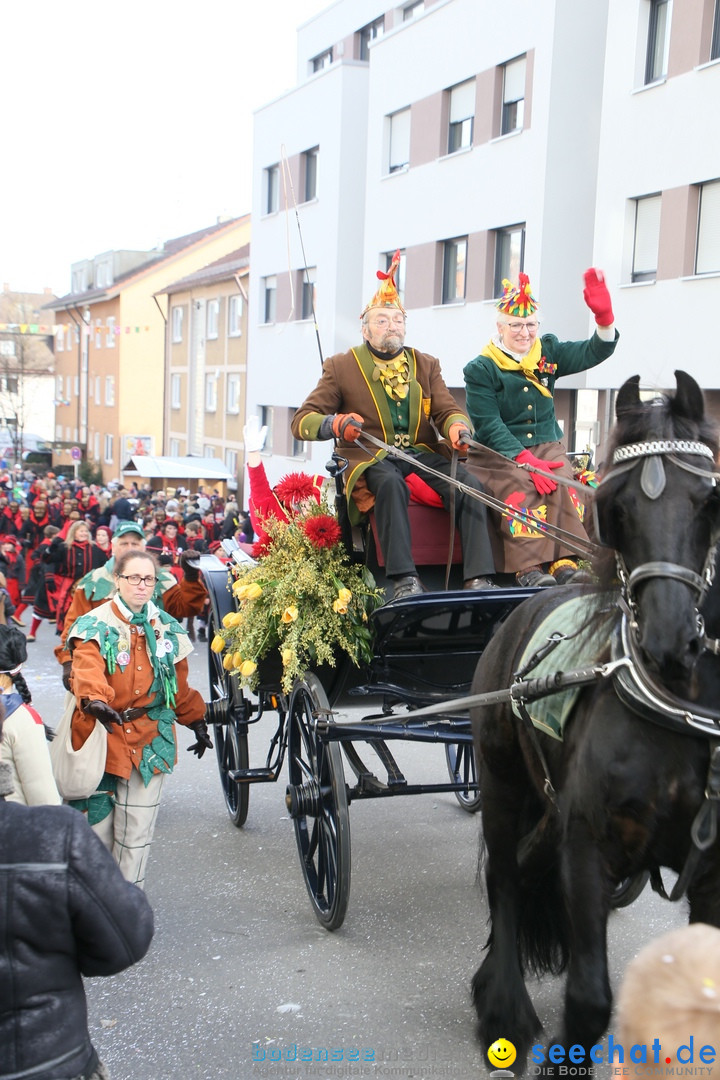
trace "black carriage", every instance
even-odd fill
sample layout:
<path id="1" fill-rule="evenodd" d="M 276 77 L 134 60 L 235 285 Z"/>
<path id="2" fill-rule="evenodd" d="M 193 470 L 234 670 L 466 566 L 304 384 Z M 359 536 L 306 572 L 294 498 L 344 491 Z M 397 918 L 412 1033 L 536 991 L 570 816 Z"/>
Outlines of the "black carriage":
<path id="1" fill-rule="evenodd" d="M 538 590 L 512 587 L 475 592 L 452 590 L 425 593 L 384 606 L 373 613 L 374 651 L 370 663 L 358 669 L 343 654 L 334 668 L 326 665 L 296 681 L 289 695 L 281 691 L 279 654 L 260 663 L 260 685 L 255 696 L 244 692 L 238 679 L 223 667 L 221 655 L 209 650 L 210 699 L 207 722 L 212 723 L 221 783 L 228 813 L 237 828 L 247 819 L 251 784 L 278 781 L 286 755 L 289 762 L 285 804 L 293 821 L 304 878 L 317 919 L 331 931 L 344 921 L 350 890 L 350 843 L 349 804 L 364 799 L 446 792 L 454 794 L 460 806 L 470 814 L 480 807 L 477 772 L 467 711 L 456 710 L 453 703 L 468 693 L 478 658 L 496 628 L 518 604 Z M 391 744 L 398 740 L 444 744 L 449 778 L 435 784 L 416 784 L 405 776 L 392 753 Z M 229 586 L 229 567 L 215 556 L 204 556 L 200 562 L 210 598 L 209 641 L 236 604 Z M 270 711 L 277 717 L 264 767 L 249 768 L 249 732 Z M 334 709 L 369 704 L 367 714 L 349 722 L 336 722 Z M 448 709 L 435 716 L 414 719 L 414 711 L 448 701 Z"/>

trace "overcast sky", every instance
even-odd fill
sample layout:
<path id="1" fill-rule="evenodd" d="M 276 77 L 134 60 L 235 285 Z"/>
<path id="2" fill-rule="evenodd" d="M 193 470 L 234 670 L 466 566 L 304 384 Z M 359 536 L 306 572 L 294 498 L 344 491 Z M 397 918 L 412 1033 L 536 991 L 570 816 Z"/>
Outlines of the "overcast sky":
<path id="1" fill-rule="evenodd" d="M 296 26 L 331 5 L 332 0 L 92 0 L 25 0 L 3 4 L 0 91 L 4 117 L 0 174 L 0 281 L 19 291 L 41 291 L 46 285 L 59 295 L 70 290 L 70 264 L 114 248 L 147 249 L 156 243 L 212 224 L 220 214 L 239 215 L 250 211 L 251 189 L 252 111 L 296 84 Z"/>

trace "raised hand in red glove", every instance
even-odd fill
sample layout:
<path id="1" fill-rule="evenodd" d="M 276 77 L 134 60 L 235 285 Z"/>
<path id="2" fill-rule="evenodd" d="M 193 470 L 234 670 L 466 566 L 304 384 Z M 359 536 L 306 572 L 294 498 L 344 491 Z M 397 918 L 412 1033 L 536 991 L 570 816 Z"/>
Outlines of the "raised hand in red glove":
<path id="1" fill-rule="evenodd" d="M 529 449 L 525 449 L 513 459 L 520 464 L 526 464 L 547 471 L 562 467 L 563 462 L 557 462 L 538 459 Z M 546 495 L 557 489 L 557 482 L 548 477 L 539 474 L 534 472 L 530 472 L 530 477 L 536 489 L 540 495 Z"/>
<path id="2" fill-rule="evenodd" d="M 336 438 L 348 441 L 355 441 L 361 433 L 364 420 L 359 414 L 353 413 L 347 414 L 339 413 L 334 416 L 332 423 L 332 430 Z"/>
<path id="3" fill-rule="evenodd" d="M 594 314 L 596 322 L 599 326 L 610 326 L 614 321 L 614 317 L 610 295 L 605 282 L 603 272 L 594 268 L 590 268 L 584 273 L 585 287 L 583 293 L 584 299 L 587 305 Z"/>

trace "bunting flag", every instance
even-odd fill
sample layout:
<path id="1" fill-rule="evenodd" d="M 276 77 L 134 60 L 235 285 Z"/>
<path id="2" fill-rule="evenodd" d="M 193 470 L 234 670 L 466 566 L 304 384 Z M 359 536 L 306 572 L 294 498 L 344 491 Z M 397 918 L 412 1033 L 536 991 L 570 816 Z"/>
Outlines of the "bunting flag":
<path id="1" fill-rule="evenodd" d="M 0 323 L 0 333 L 32 334 L 46 336 L 53 336 L 57 331 L 59 327 L 57 325 L 41 324 Z"/>

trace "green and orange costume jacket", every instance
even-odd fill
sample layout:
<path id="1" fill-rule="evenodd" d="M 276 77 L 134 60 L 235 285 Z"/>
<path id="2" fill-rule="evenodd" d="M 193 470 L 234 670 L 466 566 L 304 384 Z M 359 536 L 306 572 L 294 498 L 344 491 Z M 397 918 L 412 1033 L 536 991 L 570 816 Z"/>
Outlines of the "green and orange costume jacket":
<path id="1" fill-rule="evenodd" d="M 321 380 L 295 414 L 291 425 L 294 436 L 301 441 L 320 439 L 320 428 L 326 416 L 338 413 L 355 412 L 364 418 L 363 430 L 384 442 L 410 451 L 438 453 L 450 458 L 450 445 L 438 439 L 434 424 L 445 438 L 452 423 L 460 421 L 471 426 L 442 379 L 439 359 L 410 348 L 404 350 L 408 366 L 408 393 L 402 400 L 396 401 L 389 396 L 377 374 L 378 365 L 368 347 L 365 344 L 325 359 Z M 373 506 L 374 498 L 362 477 L 366 469 L 387 455 L 387 451 L 378 449 L 371 455 L 354 443 L 339 440 L 338 451 L 350 462 L 345 478 L 350 518 L 355 523 Z"/>

